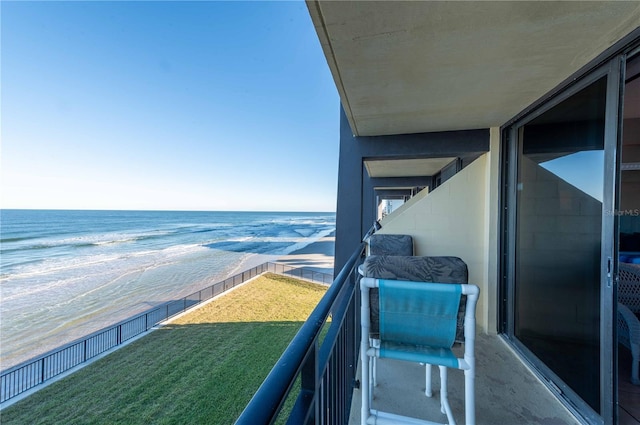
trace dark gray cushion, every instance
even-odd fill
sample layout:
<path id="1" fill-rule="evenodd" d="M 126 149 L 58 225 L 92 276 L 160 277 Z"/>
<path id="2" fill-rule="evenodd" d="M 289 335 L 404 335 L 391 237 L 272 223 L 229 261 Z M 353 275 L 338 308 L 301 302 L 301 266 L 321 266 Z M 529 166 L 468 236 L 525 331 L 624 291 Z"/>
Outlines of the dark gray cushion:
<path id="1" fill-rule="evenodd" d="M 360 269 L 364 277 L 369 277 L 381 279 L 444 283 L 468 283 L 468 269 L 466 263 L 457 257 L 443 256 L 439 257 L 421 256 L 384 256 L 372 255 L 366 258 Z M 378 290 L 374 288 L 370 293 L 371 323 L 370 334 L 371 338 L 379 338 L 379 305 Z M 466 302 L 466 297 L 462 295 L 458 316 L 458 323 L 456 335 L 456 342 L 464 342 L 464 318 Z"/>
<path id="2" fill-rule="evenodd" d="M 373 234 L 369 240 L 369 255 L 385 255 L 406 256 L 410 256 L 414 255 L 413 244 L 413 238 L 409 235 L 383 234 Z"/>

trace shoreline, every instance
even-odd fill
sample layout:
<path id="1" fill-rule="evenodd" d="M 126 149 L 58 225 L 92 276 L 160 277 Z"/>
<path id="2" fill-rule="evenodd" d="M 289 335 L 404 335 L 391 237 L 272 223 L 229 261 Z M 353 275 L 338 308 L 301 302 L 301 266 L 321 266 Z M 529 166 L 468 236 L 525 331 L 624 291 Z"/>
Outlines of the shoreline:
<path id="1" fill-rule="evenodd" d="M 335 242 L 335 231 L 328 235 L 320 238 L 314 242 L 288 254 L 283 256 L 266 259 L 265 256 L 259 255 L 252 256 L 248 261 L 244 261 L 240 268 L 247 269 L 256 265 L 247 264 L 257 260 L 260 263 L 267 261 L 297 268 L 303 268 L 317 272 L 331 275 L 333 277 Z M 25 392 L 2 403 L 2 408 L 5 408 L 54 382 L 103 357 L 137 339 L 146 336 L 147 331 L 125 342 L 110 349 L 90 360 L 74 367 L 54 378 L 46 381 L 42 386 L 37 386 Z M 30 359 L 21 359 L 15 355 L 8 369 L 4 363 L 2 368 L 6 371 Z M 191 312 L 190 308 L 181 314 Z M 39 356 L 45 353 L 35 355 L 32 359 Z M 199 309 L 200 305 L 194 307 Z M 174 316 L 169 320 L 174 320 Z M 76 341 L 72 337 L 71 340 Z"/>
<path id="2" fill-rule="evenodd" d="M 114 309 L 107 318 L 101 316 L 99 321 L 84 322 L 72 329 L 67 329 L 63 332 L 55 331 L 47 333 L 45 338 L 38 341 L 38 349 L 34 350 L 29 345 L 23 346 L 19 344 L 8 353 L 3 349 L 3 357 L 0 368 L 4 370 L 8 369 L 59 347 L 60 338 L 64 341 L 63 345 L 82 337 L 109 327 L 135 316 L 165 302 L 152 303 L 148 302 L 137 304 L 124 309 Z M 307 245 L 286 255 L 274 255 L 254 254 L 238 262 L 236 266 L 228 270 L 225 275 L 231 276 L 266 262 L 278 263 L 298 268 L 305 268 L 317 272 L 333 275 L 335 231 Z M 215 278 L 208 278 L 183 287 L 176 293 L 179 298 L 185 297 L 205 287 L 226 279 L 218 274 Z"/>

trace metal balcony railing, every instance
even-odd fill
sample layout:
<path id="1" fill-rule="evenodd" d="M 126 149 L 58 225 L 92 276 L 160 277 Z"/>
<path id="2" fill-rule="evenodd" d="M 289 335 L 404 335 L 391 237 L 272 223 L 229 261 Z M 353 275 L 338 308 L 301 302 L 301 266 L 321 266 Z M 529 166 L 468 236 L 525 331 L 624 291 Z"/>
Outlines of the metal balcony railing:
<path id="1" fill-rule="evenodd" d="M 295 424 L 344 424 L 348 423 L 358 361 L 360 338 L 360 292 L 357 288 L 358 277 L 357 268 L 363 260 L 365 246 L 364 242 L 353 254 L 336 278 L 327 292 L 297 334 L 238 419 L 235 425 L 253 425 L 278 423 Z"/>

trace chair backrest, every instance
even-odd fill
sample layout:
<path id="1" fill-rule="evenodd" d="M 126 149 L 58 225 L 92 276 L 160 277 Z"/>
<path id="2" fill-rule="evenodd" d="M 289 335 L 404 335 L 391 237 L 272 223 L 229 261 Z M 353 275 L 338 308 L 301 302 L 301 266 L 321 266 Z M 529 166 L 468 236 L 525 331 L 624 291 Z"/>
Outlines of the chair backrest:
<path id="1" fill-rule="evenodd" d="M 447 284 L 427 282 L 401 281 L 362 277 L 361 281 L 363 301 L 361 307 L 363 311 L 363 318 L 368 315 L 370 293 L 364 288 L 379 289 L 379 298 L 377 302 L 379 310 L 380 338 L 381 342 L 388 341 L 399 344 L 422 345 L 439 348 L 450 348 L 455 341 L 458 325 L 459 305 L 464 294 L 465 314 L 462 322 L 465 342 L 465 353 L 467 342 L 472 348 L 475 331 L 475 314 L 479 291 L 477 285 L 467 284 Z M 366 329 L 370 328 L 371 322 L 367 317 Z"/>
<path id="2" fill-rule="evenodd" d="M 640 264 L 619 263 L 618 303 L 619 302 L 625 305 L 634 313 L 640 313 Z"/>
<path id="3" fill-rule="evenodd" d="M 446 285 L 437 283 L 415 282 L 388 280 L 379 280 L 380 339 L 384 341 L 390 341 L 395 343 L 421 345 L 440 348 L 452 348 L 456 335 L 457 317 L 462 291 L 461 285 L 453 284 Z"/>
<path id="4" fill-rule="evenodd" d="M 382 234 L 374 233 L 369 239 L 368 246 L 369 244 L 369 255 L 385 255 L 408 256 L 414 256 L 413 238 L 409 235 L 387 234 Z"/>

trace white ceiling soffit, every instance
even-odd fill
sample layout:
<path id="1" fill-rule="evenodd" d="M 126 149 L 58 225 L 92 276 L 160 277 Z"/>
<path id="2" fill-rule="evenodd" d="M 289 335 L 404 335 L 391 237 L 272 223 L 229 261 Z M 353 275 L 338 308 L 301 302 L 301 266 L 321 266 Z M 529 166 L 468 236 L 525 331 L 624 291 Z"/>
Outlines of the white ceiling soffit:
<path id="1" fill-rule="evenodd" d="M 403 191 L 403 192 L 412 190 L 417 188 L 414 186 L 398 186 L 388 187 L 384 186 L 382 187 L 374 187 L 374 190 L 379 191 L 385 191 L 384 199 L 397 199 L 404 198 L 405 194 L 403 193 L 396 195 L 392 195 L 388 192 L 399 191 Z"/>
<path id="2" fill-rule="evenodd" d="M 307 1 L 309 10 L 354 134 L 365 136 L 486 128 L 503 124 L 640 25 L 640 1 L 370 1 Z"/>
<path id="3" fill-rule="evenodd" d="M 411 159 L 389 160 L 366 160 L 365 164 L 368 174 L 371 178 L 396 177 L 414 177 L 431 176 L 436 174 L 444 167 L 456 159 L 455 157 L 449 157 L 447 158 L 431 158 Z"/>

